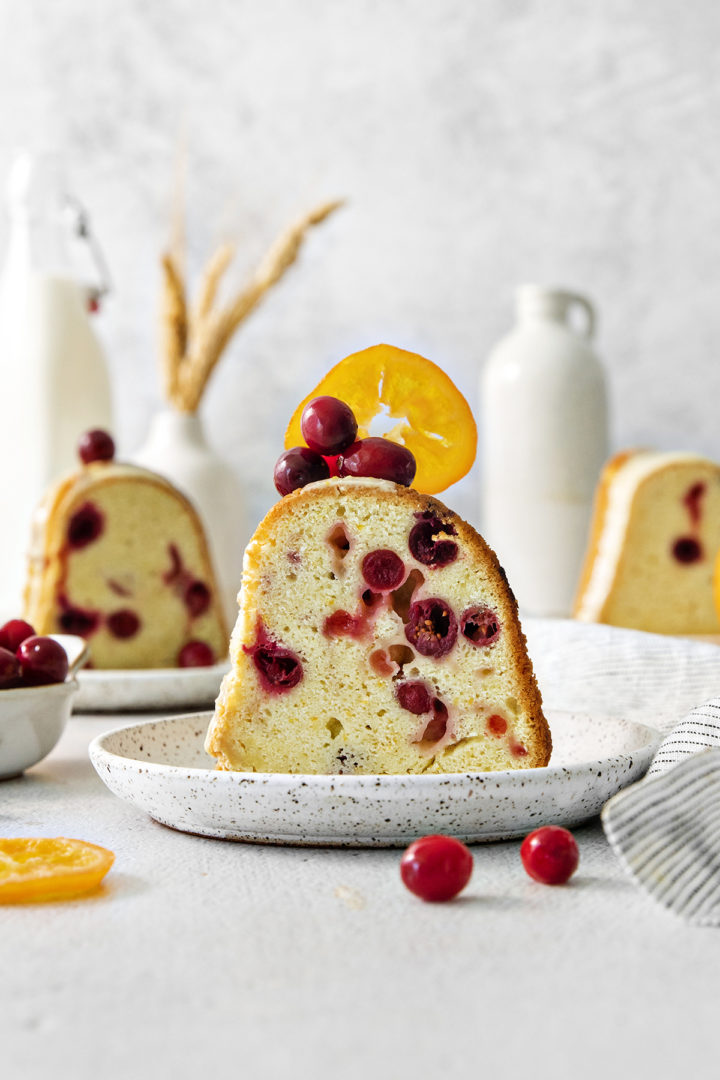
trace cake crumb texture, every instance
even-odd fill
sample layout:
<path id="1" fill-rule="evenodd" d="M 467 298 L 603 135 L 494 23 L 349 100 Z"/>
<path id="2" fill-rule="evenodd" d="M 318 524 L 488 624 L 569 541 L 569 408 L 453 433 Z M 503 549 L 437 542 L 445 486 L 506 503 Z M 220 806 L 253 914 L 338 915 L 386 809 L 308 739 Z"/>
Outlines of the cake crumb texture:
<path id="1" fill-rule="evenodd" d="M 607 464 L 599 482 L 589 543 L 574 609 L 576 618 L 657 633 L 687 635 L 718 635 L 720 624 L 713 599 L 713 568 L 720 545 L 720 466 L 698 455 L 678 452 L 634 451 L 618 455 Z"/>
<path id="2" fill-rule="evenodd" d="M 50 490 L 34 517 L 25 599 L 25 616 L 39 634 L 74 633 L 88 640 L 92 665 L 102 669 L 178 667 L 180 650 L 190 641 L 205 642 L 218 662 L 227 656 L 228 633 L 204 531 L 194 507 L 175 487 L 153 472 L 127 465 L 96 462 L 64 478 Z"/>
<path id="3" fill-rule="evenodd" d="M 231 640 L 232 668 L 223 683 L 205 745 L 221 768 L 246 771 L 308 773 L 446 773 L 535 767 L 547 764 L 552 745 L 513 596 L 495 555 L 472 528 L 436 499 L 387 482 L 344 479 L 311 484 L 279 501 L 259 526 L 246 551 L 239 615 Z"/>

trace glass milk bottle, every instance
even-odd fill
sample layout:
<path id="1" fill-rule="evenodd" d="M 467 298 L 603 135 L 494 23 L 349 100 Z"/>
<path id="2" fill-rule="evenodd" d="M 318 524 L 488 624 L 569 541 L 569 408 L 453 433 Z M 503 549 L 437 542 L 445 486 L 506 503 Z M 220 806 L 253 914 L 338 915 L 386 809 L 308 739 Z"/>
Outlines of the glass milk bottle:
<path id="1" fill-rule="evenodd" d="M 77 234 L 87 238 L 87 221 L 66 192 L 56 156 L 24 154 L 15 159 L 6 189 L 10 224 L 9 241 L 0 284 L 0 437 L 0 500 L 3 510 L 0 532 L 0 615 L 19 615 L 32 513 L 50 482 L 77 464 L 75 449 L 80 433 L 92 427 L 112 428 L 110 384 L 103 353 L 90 323 L 91 290 L 74 278 L 66 248 L 69 219 L 74 216 Z"/>
<path id="2" fill-rule="evenodd" d="M 569 616 L 584 553 L 596 484 L 608 451 L 607 393 L 603 369 L 591 347 L 595 320 L 592 305 L 584 296 L 528 284 L 517 290 L 517 326 L 493 348 L 481 377 L 482 467 L 482 531 L 499 556 L 522 611 L 530 615 Z M 574 311 L 582 317 L 584 329 L 578 332 L 567 319 Z"/>

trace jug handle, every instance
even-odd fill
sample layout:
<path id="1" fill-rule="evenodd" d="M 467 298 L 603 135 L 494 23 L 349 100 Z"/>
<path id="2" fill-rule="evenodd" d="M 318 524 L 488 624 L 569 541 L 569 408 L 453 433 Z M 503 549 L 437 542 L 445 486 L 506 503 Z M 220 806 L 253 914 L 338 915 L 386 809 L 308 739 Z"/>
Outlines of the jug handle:
<path id="1" fill-rule="evenodd" d="M 90 225 L 89 214 L 81 202 L 73 196 L 66 195 L 65 200 L 68 211 L 72 219 L 72 225 L 75 235 L 87 244 L 97 275 L 98 283 L 90 288 L 91 295 L 97 300 L 104 298 L 112 291 L 112 283 L 106 259 Z"/>
<path id="2" fill-rule="evenodd" d="M 580 294 L 568 293 L 567 298 L 569 307 L 575 306 L 581 308 L 585 315 L 585 324 L 583 330 L 583 336 L 589 339 L 593 338 L 596 326 L 596 315 L 594 307 L 588 299 Z"/>

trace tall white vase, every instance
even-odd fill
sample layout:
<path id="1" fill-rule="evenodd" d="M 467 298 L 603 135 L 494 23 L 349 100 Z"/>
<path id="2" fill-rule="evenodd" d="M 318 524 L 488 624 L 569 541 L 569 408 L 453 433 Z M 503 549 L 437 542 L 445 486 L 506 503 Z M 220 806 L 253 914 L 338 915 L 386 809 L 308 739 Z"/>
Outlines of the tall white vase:
<path id="1" fill-rule="evenodd" d="M 481 376 L 482 463 L 483 469 L 482 511 L 484 535 L 503 563 L 522 611 L 534 615 L 566 616 L 570 613 L 586 544 L 595 487 L 608 451 L 607 395 L 604 370 L 591 345 L 596 314 L 587 298 L 561 290 L 526 284 L 517 291 L 517 326 L 494 347 Z M 584 332 L 576 332 L 568 317 L 574 308 L 584 315 Z"/>
<path id="2" fill-rule="evenodd" d="M 245 499 L 241 483 L 233 468 L 218 455 L 207 441 L 200 417 L 195 414 L 186 414 L 167 408 L 154 415 L 146 441 L 133 457 L 133 461 L 166 477 L 190 499 L 198 511 L 205 527 L 229 625 L 233 627 L 237 611 L 237 595 L 241 581 L 243 552 L 248 539 Z"/>

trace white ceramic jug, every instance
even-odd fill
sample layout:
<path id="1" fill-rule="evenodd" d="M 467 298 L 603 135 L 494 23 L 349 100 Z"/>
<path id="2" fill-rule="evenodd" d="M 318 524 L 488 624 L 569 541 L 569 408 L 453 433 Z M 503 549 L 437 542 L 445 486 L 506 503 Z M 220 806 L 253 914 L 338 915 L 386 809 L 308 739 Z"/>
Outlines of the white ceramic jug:
<path id="1" fill-rule="evenodd" d="M 88 316 L 93 292 L 74 275 L 68 251 L 69 226 L 87 240 L 87 220 L 77 202 L 69 197 L 57 156 L 23 153 L 17 158 L 10 173 L 7 189 L 10 229 L 8 249 L 0 283 L 0 415 L 0 500 L 4 508 L 0 542 L 0 613 L 19 614 L 32 512 L 51 481 L 77 464 L 76 447 L 81 433 L 95 427 L 112 429 L 111 391 L 104 355 Z"/>
<path id="2" fill-rule="evenodd" d="M 595 324 L 594 308 L 583 295 L 527 284 L 517 291 L 517 326 L 493 349 L 481 377 L 482 481 L 481 504 L 482 531 L 503 564 L 522 611 L 535 615 L 565 616 L 570 613 L 587 538 L 594 493 L 599 474 L 608 453 L 607 393 L 603 368 L 590 346 Z M 584 318 L 584 330 L 578 333 L 567 320 L 574 310 Z"/>

